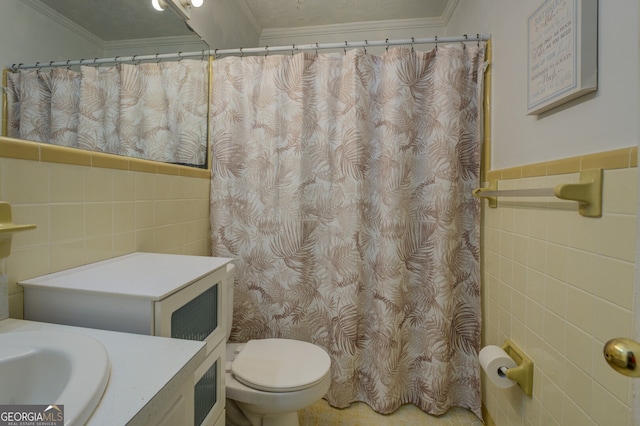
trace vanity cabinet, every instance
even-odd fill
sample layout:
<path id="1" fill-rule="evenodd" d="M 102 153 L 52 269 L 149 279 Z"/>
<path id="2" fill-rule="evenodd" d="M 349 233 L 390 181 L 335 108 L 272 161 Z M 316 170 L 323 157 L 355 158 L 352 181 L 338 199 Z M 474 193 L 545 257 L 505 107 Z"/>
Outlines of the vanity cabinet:
<path id="1" fill-rule="evenodd" d="M 193 425 L 193 414 L 189 407 L 193 386 L 194 374 L 205 359 L 206 348 L 203 342 L 162 338 L 137 334 L 117 332 L 14 319 L 0 320 L 0 334 L 21 333 L 61 333 L 86 336 L 99 342 L 106 350 L 110 364 L 110 376 L 105 390 L 88 420 L 85 426 L 124 425 L 134 426 L 141 425 L 155 426 L 163 421 L 174 426 Z M 77 402 L 73 400 L 54 401 L 65 406 L 65 413 Z M 0 381 L 0 387 L 12 385 Z"/>
<path id="2" fill-rule="evenodd" d="M 225 304 L 227 287 L 227 265 L 233 259 L 169 254 L 135 253 L 19 282 L 24 288 L 24 317 L 28 320 L 190 340 L 205 341 L 207 346 L 207 356 L 194 375 L 190 391 L 163 407 L 167 408 L 157 421 L 163 421 L 180 417 L 184 407 L 190 407 L 186 424 L 203 424 L 212 425 L 219 421 L 225 402 L 224 368 L 225 364 L 226 320 Z"/>
<path id="3" fill-rule="evenodd" d="M 186 425 L 194 424 L 193 411 L 188 408 L 193 405 L 193 380 L 187 380 L 174 396 L 173 400 L 164 406 L 169 407 L 165 410 L 158 410 L 150 417 L 141 423 L 147 425 L 167 426 Z"/>

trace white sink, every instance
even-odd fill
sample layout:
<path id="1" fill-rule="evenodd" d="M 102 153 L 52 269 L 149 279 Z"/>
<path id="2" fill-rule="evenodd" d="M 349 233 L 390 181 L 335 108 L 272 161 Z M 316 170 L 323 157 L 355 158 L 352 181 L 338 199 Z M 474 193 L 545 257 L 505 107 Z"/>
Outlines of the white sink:
<path id="1" fill-rule="evenodd" d="M 102 345 L 94 339 L 80 334 L 64 332 L 25 331 L 23 332 L 9 332 L 0 334 L 0 404 L 39 404 L 64 405 L 64 413 L 65 425 L 83 425 L 89 418 L 100 401 L 108 383 L 110 372 L 110 362 L 106 351 Z"/>

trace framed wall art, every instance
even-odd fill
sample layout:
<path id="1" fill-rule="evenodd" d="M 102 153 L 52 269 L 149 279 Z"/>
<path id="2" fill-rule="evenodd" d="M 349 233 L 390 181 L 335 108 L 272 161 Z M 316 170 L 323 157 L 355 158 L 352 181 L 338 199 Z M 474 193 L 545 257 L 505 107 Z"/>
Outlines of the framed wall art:
<path id="1" fill-rule="evenodd" d="M 528 115 L 537 115 L 583 95 L 597 90 L 598 0 L 545 0 L 541 5 L 528 19 L 528 36 L 527 111 Z"/>

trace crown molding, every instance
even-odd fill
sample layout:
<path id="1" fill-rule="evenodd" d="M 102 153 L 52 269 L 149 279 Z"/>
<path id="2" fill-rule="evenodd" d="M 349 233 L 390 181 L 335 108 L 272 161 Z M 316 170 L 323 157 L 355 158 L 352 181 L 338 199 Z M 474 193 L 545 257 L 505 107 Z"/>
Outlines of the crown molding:
<path id="1" fill-rule="evenodd" d="M 76 34 L 83 39 L 93 44 L 99 49 L 104 50 L 105 42 L 101 39 L 62 15 L 40 2 L 35 0 L 20 0 L 25 4 L 56 22 L 57 23 Z"/>
<path id="2" fill-rule="evenodd" d="M 262 31 L 261 40 L 262 43 L 271 39 L 278 39 L 290 37 L 308 37 L 337 34 L 362 33 L 371 33 L 372 31 L 397 30 L 405 30 L 414 28 L 419 29 L 438 27 L 444 27 L 445 25 L 442 18 L 415 18 L 411 19 L 386 20 L 382 21 L 370 21 L 350 23 L 286 28 L 267 28 Z"/>
<path id="3" fill-rule="evenodd" d="M 448 25 L 449 22 L 459 2 L 459 0 L 448 0 L 444 11 L 441 17 L 444 26 Z"/>

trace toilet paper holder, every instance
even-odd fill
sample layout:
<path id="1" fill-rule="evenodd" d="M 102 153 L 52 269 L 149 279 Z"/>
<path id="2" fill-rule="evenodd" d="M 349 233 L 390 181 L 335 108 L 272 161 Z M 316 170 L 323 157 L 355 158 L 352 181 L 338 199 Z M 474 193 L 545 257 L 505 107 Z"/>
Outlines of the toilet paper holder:
<path id="1" fill-rule="evenodd" d="M 516 362 L 517 367 L 507 369 L 503 372 L 506 376 L 508 378 L 516 382 L 528 396 L 532 396 L 534 364 L 532 360 L 518 347 L 510 339 L 506 339 L 504 344 L 500 347 Z"/>

